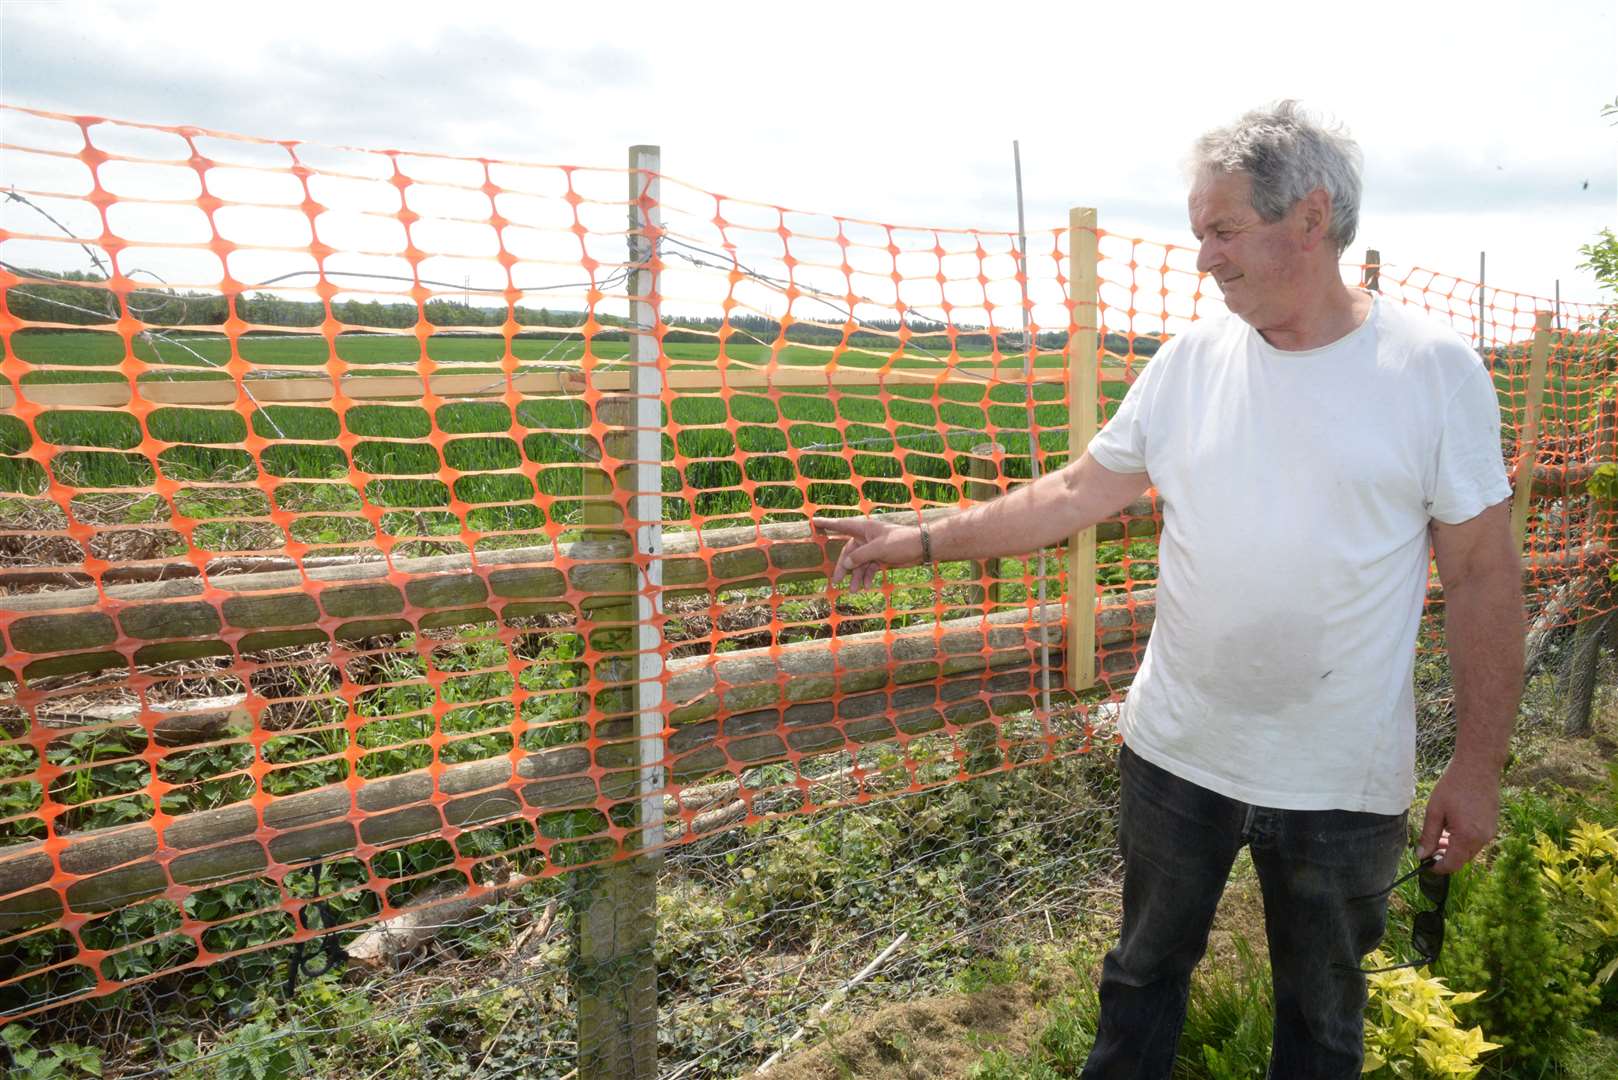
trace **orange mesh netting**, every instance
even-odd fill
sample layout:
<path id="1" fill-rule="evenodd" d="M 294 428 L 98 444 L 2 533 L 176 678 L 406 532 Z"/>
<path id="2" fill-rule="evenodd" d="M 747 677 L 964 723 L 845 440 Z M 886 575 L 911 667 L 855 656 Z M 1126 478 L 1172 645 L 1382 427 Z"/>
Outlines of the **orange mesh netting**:
<path id="1" fill-rule="evenodd" d="M 1158 509 L 1149 497 L 1097 528 L 1094 579 L 1072 582 L 1065 554 L 892 573 L 878 591 L 827 591 L 828 547 L 806 524 L 813 513 L 937 514 L 1062 466 L 1074 432 L 1105 418 L 1162 341 L 1220 304 L 1196 273 L 1194 250 L 1081 228 L 1035 232 L 1021 266 L 1013 233 L 901 227 L 736 200 L 646 172 L 357 150 L 5 109 L 7 199 L 0 223 L 0 616 L 6 683 L 0 718 L 0 1014 L 12 1016 L 443 900 L 685 841 L 770 816 L 864 801 L 1087 750 L 1106 728 L 1150 634 Z M 1566 623 L 1606 603 L 1603 591 L 1568 587 L 1605 578 L 1607 520 L 1583 484 L 1614 453 L 1594 307 L 1560 305 L 1536 433 L 1529 421 L 1530 354 L 1541 300 L 1418 269 L 1380 265 L 1377 287 L 1472 336 L 1500 386 L 1505 459 L 1534 475 L 1528 592 Z M 1070 607 L 1095 626 L 1096 685 L 1068 689 Z M 1075 295 L 1074 238 L 1098 248 L 1095 296 Z"/>

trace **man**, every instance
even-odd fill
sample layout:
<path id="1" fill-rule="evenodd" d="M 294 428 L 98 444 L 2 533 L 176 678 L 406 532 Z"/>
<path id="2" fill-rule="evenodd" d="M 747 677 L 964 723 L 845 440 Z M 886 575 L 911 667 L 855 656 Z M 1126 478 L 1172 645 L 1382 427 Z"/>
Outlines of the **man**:
<path id="1" fill-rule="evenodd" d="M 1055 543 L 1115 513 L 1152 485 L 1164 503 L 1156 615 L 1149 646 L 1122 709 L 1120 842 L 1125 868 L 1122 935 L 1102 966 L 1100 1028 L 1084 1077 L 1168 1077 L 1184 1018 L 1191 971 L 1204 952 L 1217 902 L 1238 849 L 1248 844 L 1264 895 L 1276 1007 L 1272 1078 L 1358 1077 L 1363 1056 L 1364 956 L 1378 944 L 1406 836 L 1414 768 L 1413 648 L 1427 583 L 1429 542 L 1443 583 L 1458 727 L 1454 755 L 1429 800 L 1417 856 L 1439 855 L 1438 872 L 1454 873 L 1495 834 L 1500 777 L 1521 687 L 1523 617 L 1519 559 L 1511 539 L 1495 390 L 1475 355 L 1457 335 L 1396 304 L 1342 284 L 1338 262 L 1358 227 L 1360 150 L 1343 132 L 1322 126 L 1286 101 L 1207 134 L 1195 145 L 1188 207 L 1202 271 L 1217 280 L 1233 317 L 1200 321 L 1165 345 L 1137 380 L 1113 419 L 1069 466 L 1003 497 L 922 527 L 866 518 L 818 521 L 824 532 L 849 538 L 831 577 L 863 589 L 881 568 L 1014 554 Z"/>

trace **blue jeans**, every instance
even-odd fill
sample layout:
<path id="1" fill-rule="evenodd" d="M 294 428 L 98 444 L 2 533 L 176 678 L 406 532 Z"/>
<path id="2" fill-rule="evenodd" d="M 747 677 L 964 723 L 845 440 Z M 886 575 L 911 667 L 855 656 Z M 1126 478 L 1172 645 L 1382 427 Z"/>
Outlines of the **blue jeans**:
<path id="1" fill-rule="evenodd" d="M 1376 894 L 1394 880 L 1407 839 L 1405 817 L 1346 811 L 1296 811 L 1253 806 L 1219 795 L 1158 768 L 1124 747 L 1119 757 L 1122 783 L 1119 841 L 1124 863 L 1123 922 L 1119 943 L 1105 958 L 1100 986 L 1100 1015 L 1096 1041 L 1081 1076 L 1087 1080 L 1169 1078 L 1186 1014 L 1191 972 L 1204 953 L 1216 908 L 1238 850 L 1248 844 L 1262 889 L 1275 999 L 1275 1021 L 1269 1075 L 1275 1080 L 1352 1080 L 1361 1074 L 1366 980 L 1357 969 L 1383 935 L 1388 898 Z"/>

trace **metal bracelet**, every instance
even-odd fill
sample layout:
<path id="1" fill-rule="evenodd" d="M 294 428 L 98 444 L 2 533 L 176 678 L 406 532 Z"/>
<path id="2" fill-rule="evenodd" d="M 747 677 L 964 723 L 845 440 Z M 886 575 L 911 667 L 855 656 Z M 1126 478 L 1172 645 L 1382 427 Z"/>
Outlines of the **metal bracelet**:
<path id="1" fill-rule="evenodd" d="M 924 564 L 931 565 L 933 560 L 929 530 L 926 523 L 922 521 L 919 525 L 923 559 Z"/>

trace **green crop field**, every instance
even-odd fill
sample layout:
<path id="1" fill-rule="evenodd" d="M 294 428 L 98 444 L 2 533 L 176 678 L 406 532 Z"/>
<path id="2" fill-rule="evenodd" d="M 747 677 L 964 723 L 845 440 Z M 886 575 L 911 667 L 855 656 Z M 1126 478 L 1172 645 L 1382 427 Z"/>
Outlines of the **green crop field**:
<path id="1" fill-rule="evenodd" d="M 385 509 L 383 528 L 416 538 L 458 533 L 462 525 L 446 508 L 453 497 L 472 505 L 465 522 L 495 547 L 520 542 L 523 531 L 577 522 L 585 468 L 599 456 L 584 399 L 557 396 L 525 400 L 513 411 L 503 402 L 463 401 L 440 406 L 432 417 L 419 404 L 363 404 L 341 416 L 328 407 L 270 404 L 245 417 L 221 408 L 158 407 L 148 417 L 146 434 L 167 444 L 155 462 L 170 479 L 204 486 L 184 490 L 175 508 L 204 522 L 195 539 L 215 550 L 264 550 L 284 543 L 278 528 L 261 519 L 272 509 L 257 479 L 271 477 L 276 509 L 310 515 L 293 522 L 293 539 L 318 544 L 362 543 L 372 528 L 358 513 L 362 499 Z M 1027 385 L 987 379 L 938 387 L 909 385 L 778 389 L 769 393 L 684 392 L 666 408 L 663 460 L 666 520 L 673 522 L 733 517 L 748 523 L 755 503 L 771 518 L 798 518 L 809 507 L 955 502 L 971 449 L 993 438 L 1004 448 L 1008 476 L 1028 476 Z M 59 483 L 93 489 L 148 489 L 156 476 L 152 460 L 136 452 L 144 436 L 134 416 L 116 410 L 58 408 L 38 418 L 37 437 L 58 448 L 51 463 Z M 28 372 L 25 383 L 121 380 L 122 341 L 111 334 L 79 332 L 15 336 L 16 355 L 46 369 Z M 19 420 L 0 417 L 0 490 L 21 496 L 43 492 L 47 479 L 39 463 L 21 457 L 34 437 Z M 194 378 L 228 357 L 228 341 L 188 337 L 182 342 L 202 360 L 169 343 L 137 342 L 137 356 Z M 330 355 L 324 339 L 280 336 L 243 339 L 240 352 L 256 366 L 322 364 Z M 1050 468 L 1065 460 L 1067 418 L 1063 386 L 1050 382 L 1034 384 L 1035 418 Z M 338 355 L 357 365 L 413 365 L 421 347 L 413 337 L 338 338 Z M 428 340 L 428 356 L 447 364 L 492 365 L 505 353 L 501 339 L 451 337 Z M 511 347 L 521 361 L 577 361 L 580 342 L 518 338 Z M 153 495 L 128 505 L 122 525 L 168 517 Z M 714 361 L 716 346 L 672 343 L 666 350 L 678 362 Z M 824 363 L 827 351 L 788 345 L 781 358 L 792 363 Z M 241 447 L 249 427 L 271 443 L 256 459 Z M 728 350 L 736 361 L 766 360 L 766 349 L 750 344 Z M 546 465 L 534 485 L 520 470 L 524 461 Z M 334 443 L 344 431 L 360 438 L 350 454 Z M 622 357 L 625 343 L 606 342 L 597 355 Z M 453 487 L 438 476 L 443 465 L 456 472 Z M 442 457 L 429 439 L 435 431 L 444 437 Z M 1122 397 L 1124 383 L 1109 383 L 1108 396 Z M 910 365 L 937 364 L 920 355 L 905 358 Z M 331 484 L 356 473 L 354 485 Z"/>
<path id="2" fill-rule="evenodd" d="M 1596 370 L 1593 365 L 1582 365 L 1573 369 L 1552 367 L 1548 370 L 1541 404 L 1540 421 L 1542 436 L 1581 431 L 1593 421 L 1598 393 L 1611 382 L 1610 374 Z M 1497 364 L 1492 374 L 1502 411 L 1502 427 L 1509 432 L 1520 428 L 1526 420 L 1529 391 L 1529 369 L 1525 360 Z"/>
<path id="3" fill-rule="evenodd" d="M 117 366 L 125 356 L 124 340 L 112 332 L 61 332 L 23 331 L 13 337 L 14 352 L 29 364 L 91 368 Z M 222 334 L 188 333 L 136 338 L 133 354 L 144 362 L 183 370 L 219 368 L 230 360 L 230 340 Z M 310 367 L 327 364 L 333 350 L 324 337 L 311 334 L 254 334 L 239 338 L 240 358 L 256 367 Z M 337 336 L 335 350 L 338 360 L 355 365 L 414 368 L 421 360 L 422 345 L 414 335 L 346 334 Z M 438 363 L 497 369 L 506 354 L 506 340 L 498 336 L 452 333 L 433 335 L 426 340 L 426 359 Z M 824 366 L 834 357 L 832 348 L 790 343 L 779 348 L 741 335 L 725 343 L 725 357 L 731 362 L 757 366 L 771 361 L 794 366 Z M 877 368 L 891 362 L 906 368 L 938 367 L 949 354 L 948 341 L 931 337 L 913 341 L 905 354 L 895 359 L 892 351 L 852 346 L 836 354 L 839 365 Z M 584 343 L 580 337 L 528 334 L 511 339 L 511 353 L 520 365 L 576 363 L 584 357 Z M 717 360 L 717 342 L 666 342 L 664 352 L 676 366 L 710 366 Z M 626 340 L 592 340 L 591 355 L 597 361 L 620 361 L 628 355 Z M 962 351 L 957 354 L 969 367 L 993 369 L 992 357 L 984 351 Z M 1022 369 L 1022 354 L 1006 353 L 1000 359 L 1002 378 L 1012 378 Z M 1035 363 L 1042 369 L 1061 367 L 1060 353 L 1041 351 Z M 45 372 L 35 372 L 29 381 L 44 381 Z"/>

